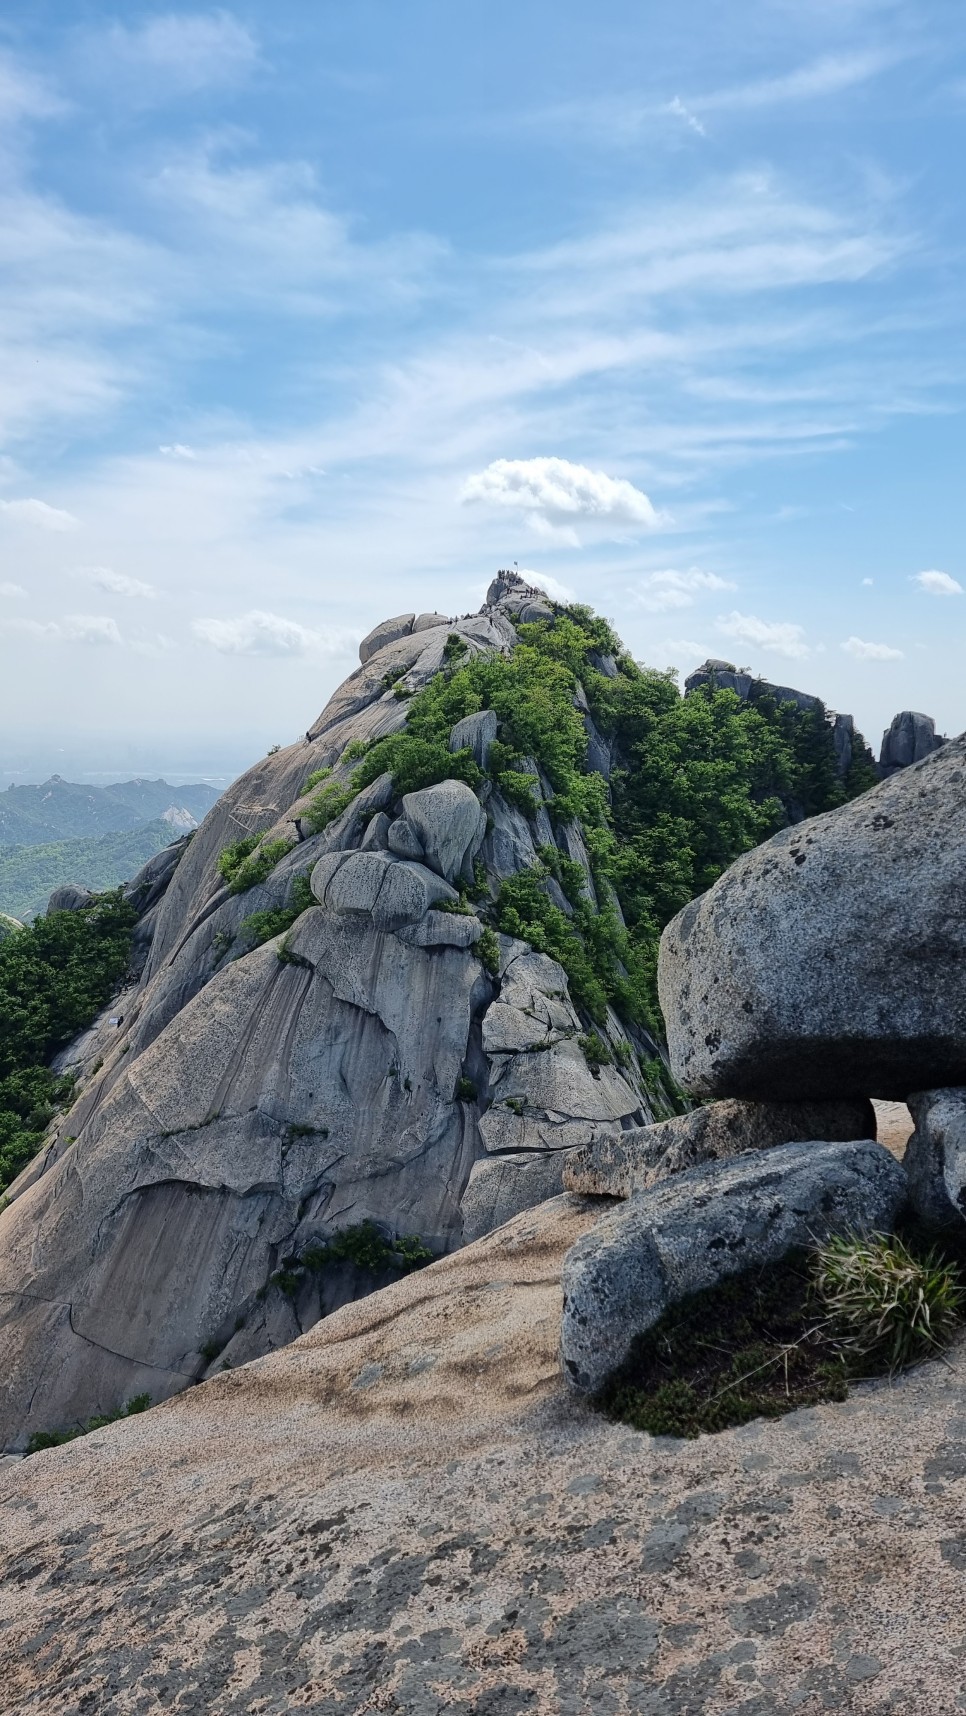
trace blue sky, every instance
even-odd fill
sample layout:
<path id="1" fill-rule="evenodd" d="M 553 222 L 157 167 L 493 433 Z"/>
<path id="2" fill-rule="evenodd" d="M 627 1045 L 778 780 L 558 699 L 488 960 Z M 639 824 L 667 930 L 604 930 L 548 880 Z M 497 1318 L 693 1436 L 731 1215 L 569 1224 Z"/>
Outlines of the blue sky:
<path id="1" fill-rule="evenodd" d="M 265 745 L 300 733 L 353 663 L 358 636 L 390 612 L 477 607 L 493 569 L 513 562 L 611 616 L 639 660 L 687 671 L 710 652 L 852 710 L 874 743 L 897 708 L 922 708 L 950 733 L 966 725 L 963 667 L 964 130 L 966 13 L 940 0 L 763 0 L 739 5 L 408 0 L 303 1 L 197 10 L 7 1 L 0 28 L 0 769 L 176 767 L 233 771 Z"/>

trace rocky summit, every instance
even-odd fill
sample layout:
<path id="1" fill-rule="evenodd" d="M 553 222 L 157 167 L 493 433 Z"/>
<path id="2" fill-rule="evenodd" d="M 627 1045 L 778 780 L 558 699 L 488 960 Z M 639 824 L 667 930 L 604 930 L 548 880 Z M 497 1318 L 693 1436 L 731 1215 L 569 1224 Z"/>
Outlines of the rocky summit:
<path id="1" fill-rule="evenodd" d="M 63 888 L 36 926 L 4 925 L 0 983 L 38 993 L 68 958 L 76 1012 L 49 1067 L 0 1066 L 0 1161 L 13 1164 L 0 1216 L 0 1707 L 2 1711 L 433 1716 L 752 1716 L 829 1710 L 928 1716 L 966 1706 L 961 1625 L 965 1457 L 963 1301 L 954 1268 L 966 1251 L 963 740 L 897 739 L 880 771 L 853 723 L 813 698 L 710 661 L 686 687 L 632 662 L 607 624 L 502 572 L 477 615 L 401 614 L 372 628 L 353 673 L 297 743 L 263 758 L 182 838 L 111 896 Z M 855 1322 L 855 1270 L 875 1305 Z"/>

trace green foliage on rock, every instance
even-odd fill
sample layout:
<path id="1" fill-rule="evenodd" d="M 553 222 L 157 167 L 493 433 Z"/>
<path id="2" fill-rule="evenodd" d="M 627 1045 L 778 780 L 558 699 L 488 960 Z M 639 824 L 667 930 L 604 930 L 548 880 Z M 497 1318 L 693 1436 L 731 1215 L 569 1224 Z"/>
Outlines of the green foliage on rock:
<path id="1" fill-rule="evenodd" d="M 84 1424 L 70 1429 L 46 1432 L 35 1432 L 29 1439 L 26 1450 L 27 1456 L 47 1449 L 62 1445 L 110 1424 L 140 1413 L 148 1409 L 151 1404 L 151 1395 L 144 1393 L 129 1400 L 124 1407 L 114 1412 L 93 1417 Z"/>
<path id="2" fill-rule="evenodd" d="M 54 1054 L 89 1025 L 114 992 L 127 968 L 136 913 L 118 892 L 101 896 L 82 911 L 52 913 L 0 942 L 0 1190 L 9 1185 L 36 1153 L 51 1117 L 69 1098 L 74 1081 L 53 1075 L 47 1064 Z"/>
<path id="3" fill-rule="evenodd" d="M 290 929 L 303 912 L 315 904 L 310 885 L 310 872 L 306 871 L 294 879 L 287 904 L 253 913 L 243 919 L 238 929 L 237 936 L 243 943 L 245 952 L 249 952 L 276 936 Z"/>
<path id="4" fill-rule="evenodd" d="M 250 835 L 222 850 L 217 861 L 218 869 L 233 895 L 241 894 L 265 881 L 279 862 L 292 848 L 293 843 L 283 838 L 265 842 L 262 835 Z"/>

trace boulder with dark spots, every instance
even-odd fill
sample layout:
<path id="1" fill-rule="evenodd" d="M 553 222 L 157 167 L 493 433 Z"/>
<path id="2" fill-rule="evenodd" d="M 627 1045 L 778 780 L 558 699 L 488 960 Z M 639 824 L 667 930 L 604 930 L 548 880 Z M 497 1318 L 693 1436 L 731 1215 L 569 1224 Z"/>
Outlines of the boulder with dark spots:
<path id="1" fill-rule="evenodd" d="M 659 989 L 674 1076 L 693 1095 L 822 1101 L 851 1095 L 904 1100 L 910 1091 L 966 1084 L 966 736 L 962 736 L 848 804 L 789 829 L 737 860 L 706 894 L 692 902 L 665 928 L 660 948 Z"/>
<path id="2" fill-rule="evenodd" d="M 910 1199 L 918 1215 L 930 1226 L 960 1228 L 966 1216 L 966 1088 L 931 1089 L 909 1095 L 908 1103 L 916 1126 L 906 1146 L 904 1163 L 909 1179 Z"/>
<path id="3" fill-rule="evenodd" d="M 566 1189 L 580 1193 L 626 1198 L 670 1176 L 706 1161 L 731 1159 L 745 1151 L 766 1149 L 805 1138 L 829 1141 L 868 1139 L 875 1135 L 875 1113 L 869 1100 L 857 1099 L 826 1103 L 753 1103 L 731 1099 L 713 1103 L 650 1126 L 605 1134 L 589 1145 L 571 1152 L 563 1175 Z"/>
<path id="4" fill-rule="evenodd" d="M 903 1169 L 883 1147 L 871 1141 L 836 1143 L 809 1141 L 776 1146 L 764 1152 L 689 1170 L 635 1195 L 580 1240 L 566 1257 L 562 1279 L 564 1301 L 560 1355 L 567 1379 L 576 1390 L 592 1394 L 627 1357 L 635 1337 L 651 1328 L 672 1303 L 751 1267 L 774 1263 L 790 1251 L 834 1234 L 890 1230 L 908 1191 Z"/>

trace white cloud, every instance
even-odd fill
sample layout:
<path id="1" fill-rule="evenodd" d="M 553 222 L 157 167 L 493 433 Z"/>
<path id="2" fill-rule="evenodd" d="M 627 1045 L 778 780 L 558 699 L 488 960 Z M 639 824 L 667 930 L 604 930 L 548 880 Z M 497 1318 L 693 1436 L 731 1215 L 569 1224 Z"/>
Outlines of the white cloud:
<path id="1" fill-rule="evenodd" d="M 0 621 L 0 629 L 10 632 L 16 632 L 54 643 L 60 642 L 118 646 L 122 645 L 123 639 L 114 619 L 108 616 L 68 615 L 59 621 L 42 622 L 23 619 Z"/>
<path id="2" fill-rule="evenodd" d="M 955 579 L 947 573 L 937 570 L 926 570 L 913 575 L 912 581 L 918 584 L 921 589 L 930 594 L 938 596 L 952 596 L 964 594 L 963 586 Z"/>
<path id="3" fill-rule="evenodd" d="M 733 589 L 734 585 L 714 574 L 694 568 L 687 571 L 670 569 L 657 571 L 647 576 L 637 593 L 636 599 L 641 606 L 652 612 L 663 612 L 692 606 L 697 594 L 703 591 L 719 591 Z"/>
<path id="4" fill-rule="evenodd" d="M 113 88 L 138 105 L 154 105 L 170 95 L 187 94 L 210 88 L 233 84 L 246 77 L 258 61 L 258 48 L 252 33 L 230 13 L 221 9 L 206 13 L 162 13 L 135 27 L 114 22 L 106 31 L 92 32 L 86 41 L 85 69 L 100 80 L 109 78 Z"/>
<path id="5" fill-rule="evenodd" d="M 627 481 L 560 458 L 538 457 L 524 460 L 498 459 L 465 481 L 459 493 L 462 504 L 481 503 L 522 512 L 529 527 L 539 535 L 579 545 L 572 521 L 579 519 L 597 524 L 604 522 L 633 529 L 655 529 L 665 522 L 646 495 Z"/>
<path id="6" fill-rule="evenodd" d="M 818 99 L 851 88 L 876 76 L 895 61 L 894 55 L 872 50 L 843 54 L 827 55 L 798 67 L 787 73 L 719 90 L 702 97 L 691 97 L 689 105 L 700 112 L 748 110 L 785 105 L 791 102 Z"/>
<path id="7" fill-rule="evenodd" d="M 669 112 L 683 119 L 688 126 L 699 135 L 703 137 L 707 137 L 707 131 L 699 119 L 685 105 L 679 97 L 675 97 L 668 105 Z"/>
<path id="8" fill-rule="evenodd" d="M 72 575 L 105 590 L 117 594 L 149 599 L 154 599 L 157 593 L 153 585 L 106 567 L 77 567 Z"/>
<path id="9" fill-rule="evenodd" d="M 5 581 L 0 583 L 0 596 L 8 598 L 22 598 L 26 596 L 26 590 L 21 586 L 12 582 Z"/>
<path id="10" fill-rule="evenodd" d="M 542 590 L 554 600 L 563 604 L 575 603 L 578 599 L 576 592 L 546 572 L 533 570 L 528 568 L 518 568 L 519 574 L 529 584 Z"/>
<path id="11" fill-rule="evenodd" d="M 784 622 L 768 622 L 752 615 L 744 615 L 734 610 L 730 615 L 719 617 L 716 629 L 725 636 L 792 659 L 806 658 L 811 652 L 805 640 L 804 630 L 799 624 Z"/>
<path id="12" fill-rule="evenodd" d="M 192 629 L 197 639 L 225 654 L 256 656 L 289 656 L 302 655 L 323 643 L 319 634 L 294 622 L 268 612 L 252 610 L 231 620 L 199 619 L 193 622 Z M 328 653 L 338 653 L 339 646 L 330 646 Z"/>
<path id="13" fill-rule="evenodd" d="M 863 587 L 872 587 L 875 581 L 870 577 L 866 577 L 862 579 L 862 583 Z"/>
<path id="14" fill-rule="evenodd" d="M 195 452 L 190 446 L 180 443 L 164 444 L 159 447 L 159 451 L 164 455 L 191 460 L 195 460 L 197 456 Z"/>
<path id="15" fill-rule="evenodd" d="M 0 500 L 0 512 L 15 521 L 51 531 L 62 532 L 75 529 L 78 521 L 70 512 L 54 507 L 36 498 L 25 498 L 20 500 L 8 501 Z"/>
<path id="16" fill-rule="evenodd" d="M 58 116 L 66 111 L 66 106 L 45 82 L 19 64 L 7 54 L 0 53 L 0 129 L 11 126 L 24 120 L 43 119 Z"/>
<path id="17" fill-rule="evenodd" d="M 852 635 L 850 638 L 841 644 L 842 650 L 859 660 L 882 661 L 900 660 L 904 658 L 904 652 L 885 644 L 866 641 Z"/>

